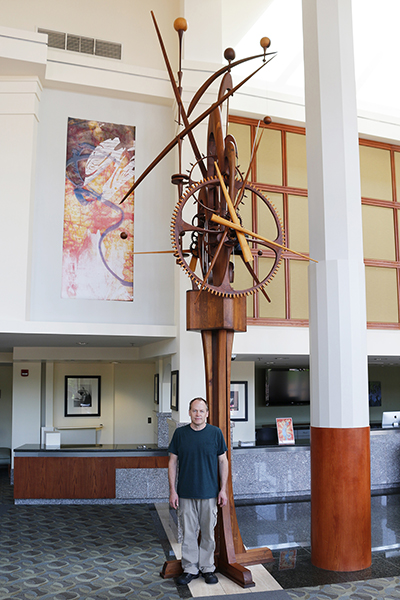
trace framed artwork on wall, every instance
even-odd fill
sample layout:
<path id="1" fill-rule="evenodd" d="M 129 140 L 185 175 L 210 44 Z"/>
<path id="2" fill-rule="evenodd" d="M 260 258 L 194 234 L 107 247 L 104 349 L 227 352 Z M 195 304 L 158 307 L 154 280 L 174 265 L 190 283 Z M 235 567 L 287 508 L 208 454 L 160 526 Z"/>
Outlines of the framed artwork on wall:
<path id="1" fill-rule="evenodd" d="M 230 416 L 231 420 L 236 421 L 248 421 L 248 381 L 239 382 L 241 381 L 232 381 L 230 385 Z"/>
<path id="2" fill-rule="evenodd" d="M 155 374 L 154 377 L 154 403 L 158 405 L 159 403 L 159 374 Z"/>
<path id="3" fill-rule="evenodd" d="M 67 417 L 91 417 L 100 416 L 100 402 L 101 380 L 101 376 L 65 376 L 65 410 L 64 415 Z"/>
<path id="4" fill-rule="evenodd" d="M 62 270 L 62 297 L 92 299 L 112 301 L 133 301 L 134 198 L 132 193 L 122 205 L 121 201 L 134 182 L 135 168 L 135 126 L 80 119 L 68 117 L 65 181 L 64 224 Z"/>
<path id="5" fill-rule="evenodd" d="M 369 381 L 369 406 L 380 406 L 382 405 L 381 382 L 379 381 Z"/>
<path id="6" fill-rule="evenodd" d="M 171 409 L 177 411 L 179 406 L 179 373 L 177 370 L 171 372 Z"/>

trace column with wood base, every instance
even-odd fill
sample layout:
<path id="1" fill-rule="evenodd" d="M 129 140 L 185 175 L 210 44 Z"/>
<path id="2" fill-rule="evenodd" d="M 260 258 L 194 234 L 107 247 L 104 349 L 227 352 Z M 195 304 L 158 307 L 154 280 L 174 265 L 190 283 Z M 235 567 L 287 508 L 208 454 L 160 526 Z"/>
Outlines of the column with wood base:
<path id="1" fill-rule="evenodd" d="M 273 561 L 272 553 L 269 548 L 245 550 L 237 521 L 233 494 L 231 468 L 230 411 L 230 391 L 231 359 L 234 335 L 235 331 L 246 332 L 246 297 L 227 298 L 204 292 L 190 291 L 187 294 L 187 330 L 192 331 L 200 330 L 202 335 L 205 368 L 207 400 L 209 405 L 209 422 L 222 430 L 228 447 L 229 476 L 228 481 L 228 504 L 219 510 L 217 526 L 215 531 L 216 543 L 215 561 L 218 571 L 244 588 L 254 586 L 251 571 L 245 566 Z M 166 577 L 175 577 L 183 571 L 179 560 L 165 563 L 161 576 Z"/>
<path id="2" fill-rule="evenodd" d="M 311 427 L 311 493 L 312 503 L 311 526 L 311 549 L 313 565 L 324 569 L 338 571 L 356 571 L 368 568 L 371 564 L 370 478 L 370 427 L 342 429 Z"/>

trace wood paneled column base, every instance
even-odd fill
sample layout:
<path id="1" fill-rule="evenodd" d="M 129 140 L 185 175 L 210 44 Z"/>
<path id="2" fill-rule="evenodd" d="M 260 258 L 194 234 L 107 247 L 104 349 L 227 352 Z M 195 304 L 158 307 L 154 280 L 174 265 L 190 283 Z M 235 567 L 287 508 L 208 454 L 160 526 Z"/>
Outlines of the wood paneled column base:
<path id="1" fill-rule="evenodd" d="M 344 429 L 311 427 L 311 542 L 312 564 L 323 569 L 335 571 L 356 571 L 368 568 L 371 564 L 371 513 L 370 490 L 370 427 Z"/>

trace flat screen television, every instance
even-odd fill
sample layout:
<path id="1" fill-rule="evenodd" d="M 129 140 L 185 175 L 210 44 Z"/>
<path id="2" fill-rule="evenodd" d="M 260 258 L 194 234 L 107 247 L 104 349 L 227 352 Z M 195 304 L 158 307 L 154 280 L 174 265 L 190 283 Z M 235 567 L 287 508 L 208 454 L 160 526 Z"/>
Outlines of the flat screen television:
<path id="1" fill-rule="evenodd" d="M 268 369 L 266 373 L 266 406 L 275 406 L 306 405 L 310 403 L 309 369 Z"/>

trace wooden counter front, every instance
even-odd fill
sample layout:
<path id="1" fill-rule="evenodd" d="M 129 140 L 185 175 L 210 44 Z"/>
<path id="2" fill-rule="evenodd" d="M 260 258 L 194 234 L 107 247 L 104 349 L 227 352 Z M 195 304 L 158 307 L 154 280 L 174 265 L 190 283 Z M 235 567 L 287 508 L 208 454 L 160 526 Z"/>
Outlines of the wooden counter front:
<path id="1" fill-rule="evenodd" d="M 18 453 L 14 460 L 14 499 L 115 499 L 116 469 L 151 469 L 168 468 L 168 458 L 167 453 L 163 456 L 105 456 L 92 453 L 88 456 L 54 456 L 55 452 L 50 455 L 36 456 L 24 456 Z"/>

